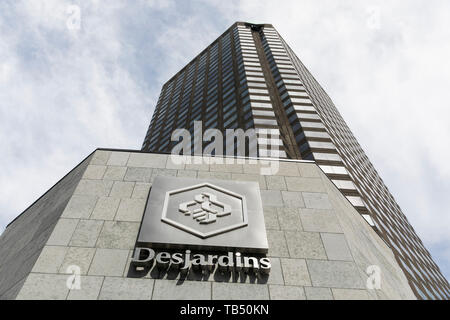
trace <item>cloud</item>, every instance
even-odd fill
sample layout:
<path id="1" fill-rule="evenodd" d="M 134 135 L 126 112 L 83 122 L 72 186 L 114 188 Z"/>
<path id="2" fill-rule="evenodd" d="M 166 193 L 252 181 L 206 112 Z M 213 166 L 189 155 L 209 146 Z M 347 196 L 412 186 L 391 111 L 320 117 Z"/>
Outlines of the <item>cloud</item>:
<path id="1" fill-rule="evenodd" d="M 267 22 L 273 24 L 329 94 L 413 226 L 445 273 L 450 276 L 448 253 L 450 249 L 449 216 L 450 168 L 445 162 L 450 156 L 450 129 L 448 125 L 450 93 L 447 87 L 450 82 L 450 42 L 450 23 L 446 15 L 450 9 L 448 1 L 360 1 L 205 1 L 169 1 L 141 0 L 131 4 L 126 1 L 67 1 L 44 0 L 40 1 L 0 1 L 0 145 L 4 154 L 0 159 L 0 225 L 4 225 L 35 200 L 96 147 L 134 148 L 139 149 L 162 85 L 235 21 Z M 81 10 L 81 29 L 77 31 L 67 29 L 67 7 L 71 4 L 79 5 Z"/>
<path id="2" fill-rule="evenodd" d="M 94 3 L 82 8 L 81 23 L 82 28 L 78 31 L 70 30 L 66 26 L 68 2 L 52 1 L 35 1 L 31 2 L 1 2 L 0 9 L 2 13 L 0 43 L 3 74 L 0 87 L 0 143 L 5 156 L 0 161 L 5 170 L 0 173 L 2 184 L 0 190 L 2 218 L 2 224 L 10 220 L 24 209 L 97 146 L 115 146 L 125 148 L 138 148 L 144 136 L 152 105 L 156 99 L 157 89 L 150 93 L 146 83 L 139 82 L 130 71 L 128 57 L 133 58 L 133 48 L 127 46 L 121 35 L 120 6 L 101 7 Z"/>
<path id="3" fill-rule="evenodd" d="M 450 42 L 443 40 L 450 38 L 450 23 L 446 15 L 450 7 L 449 2 L 439 1 L 428 3 L 420 1 L 405 3 L 397 1 L 346 2 L 323 1 L 319 3 L 311 1 L 284 1 L 281 9 L 278 3 L 267 1 L 244 1 L 241 6 L 243 19 L 272 23 L 330 95 L 337 107 L 420 237 L 448 276 L 450 272 L 448 258 L 444 253 L 450 251 L 450 217 L 448 213 L 450 188 L 450 168 L 445 162 L 450 156 L 450 149 L 447 142 L 450 138 L 450 129 L 448 125 L 450 92 L 447 88 L 450 78 Z"/>

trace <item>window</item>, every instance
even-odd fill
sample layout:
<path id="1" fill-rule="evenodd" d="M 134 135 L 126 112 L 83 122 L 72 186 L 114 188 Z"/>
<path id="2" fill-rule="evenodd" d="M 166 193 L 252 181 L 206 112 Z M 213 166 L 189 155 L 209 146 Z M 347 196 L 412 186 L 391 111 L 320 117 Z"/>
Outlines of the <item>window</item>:
<path id="1" fill-rule="evenodd" d="M 224 112 L 223 118 L 226 119 L 231 115 L 234 113 L 235 115 L 236 113 L 236 108 L 231 108 L 230 110 L 225 113 Z"/>

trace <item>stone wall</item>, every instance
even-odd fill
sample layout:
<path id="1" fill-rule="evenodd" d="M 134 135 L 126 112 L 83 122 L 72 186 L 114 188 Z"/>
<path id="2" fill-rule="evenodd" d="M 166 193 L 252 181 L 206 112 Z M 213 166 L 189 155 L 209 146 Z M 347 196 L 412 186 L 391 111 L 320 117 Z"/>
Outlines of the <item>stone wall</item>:
<path id="1" fill-rule="evenodd" d="M 260 175 L 260 164 L 187 164 L 175 165 L 167 155 L 133 152 L 97 150 L 91 159 L 70 200 L 52 232 L 18 295 L 19 299 L 265 299 L 416 299 L 394 258 L 391 251 L 313 162 L 279 162 L 279 169 L 276 175 Z M 259 182 L 263 205 L 272 269 L 268 279 L 262 279 L 251 275 L 225 278 L 212 274 L 200 278 L 190 277 L 183 280 L 178 277 L 152 271 L 139 275 L 130 268 L 130 260 L 152 182 L 157 175 L 165 176 L 252 181 Z M 371 265 L 377 265 L 381 270 L 381 289 L 371 290 L 366 288 L 366 268 Z M 67 269 L 71 265 L 78 265 L 81 269 L 81 290 L 69 290 L 66 285 Z"/>
<path id="2" fill-rule="evenodd" d="M 72 195 L 90 161 L 89 157 L 64 177 L 54 186 L 13 221 L 6 229 L 0 238 L 0 300 L 10 299 L 14 299 L 25 281 L 26 278 L 32 269 L 42 250 Z"/>

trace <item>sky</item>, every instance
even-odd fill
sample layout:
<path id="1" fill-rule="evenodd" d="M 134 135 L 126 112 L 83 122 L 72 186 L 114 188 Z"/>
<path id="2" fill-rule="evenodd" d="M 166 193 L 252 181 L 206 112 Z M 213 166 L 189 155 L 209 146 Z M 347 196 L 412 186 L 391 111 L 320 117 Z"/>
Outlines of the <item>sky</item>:
<path id="1" fill-rule="evenodd" d="M 450 2 L 446 0 L 372 1 L 296 1 L 136 0 L 81 1 L 55 0 L 1 0 L 0 5 L 0 151 L 0 231 L 19 214 L 97 147 L 140 149 L 162 85 L 236 21 L 273 24 L 278 31 L 329 94 L 345 120 L 420 237 L 445 275 L 450 279 L 450 142 Z"/>

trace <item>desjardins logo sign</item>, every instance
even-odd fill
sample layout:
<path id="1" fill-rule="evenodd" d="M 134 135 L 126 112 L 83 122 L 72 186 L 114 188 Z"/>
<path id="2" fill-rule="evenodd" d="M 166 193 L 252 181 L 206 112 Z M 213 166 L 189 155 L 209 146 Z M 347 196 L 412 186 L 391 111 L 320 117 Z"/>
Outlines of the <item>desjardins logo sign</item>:
<path id="1" fill-rule="evenodd" d="M 177 271 L 182 275 L 188 274 L 189 270 L 212 272 L 217 268 L 220 273 L 233 272 L 243 272 L 248 273 L 252 272 L 256 274 L 267 275 L 270 273 L 271 265 L 269 258 L 263 257 L 242 256 L 239 252 L 234 253 L 230 252 L 224 255 L 217 255 L 197 253 L 191 253 L 191 250 L 187 250 L 183 253 L 179 252 L 171 253 L 163 251 L 157 253 L 152 248 L 136 247 L 131 263 L 138 268 L 151 268 L 156 263 L 156 267 L 161 271 L 170 269 Z"/>
<path id="2" fill-rule="evenodd" d="M 218 180 L 177 178 L 157 176 L 153 183 L 145 211 L 132 262 L 136 268 L 150 268 L 155 265 L 158 270 L 174 270 L 186 275 L 189 270 L 211 272 L 217 269 L 220 272 L 250 272 L 263 275 L 269 274 L 271 266 L 269 258 L 265 257 L 268 247 L 261 199 L 258 182 L 249 182 Z"/>

